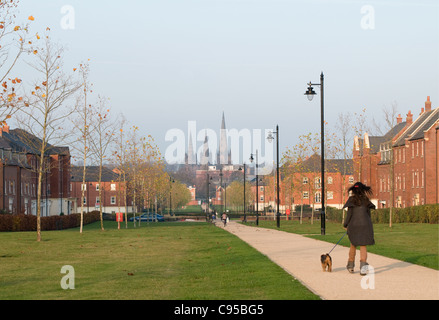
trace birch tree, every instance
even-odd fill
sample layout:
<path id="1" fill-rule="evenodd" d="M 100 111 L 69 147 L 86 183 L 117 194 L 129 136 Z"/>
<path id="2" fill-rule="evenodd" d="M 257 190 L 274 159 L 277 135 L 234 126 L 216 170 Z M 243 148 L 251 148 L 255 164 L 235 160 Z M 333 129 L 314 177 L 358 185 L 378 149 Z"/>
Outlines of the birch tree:
<path id="1" fill-rule="evenodd" d="M 101 226 L 101 230 L 104 231 L 103 220 L 103 206 L 102 195 L 102 191 L 104 191 L 104 187 L 102 183 L 102 174 L 103 162 L 107 159 L 110 148 L 114 142 L 117 128 L 116 122 L 111 120 L 110 115 L 110 109 L 108 106 L 108 99 L 99 96 L 99 100 L 94 110 L 92 110 L 93 132 L 91 132 L 90 141 L 90 145 L 92 152 L 94 158 L 99 167 L 98 181 L 99 189 L 99 205 Z"/>
<path id="2" fill-rule="evenodd" d="M 87 164 L 90 153 L 90 145 L 89 145 L 91 125 L 92 121 L 91 118 L 92 106 L 88 102 L 89 95 L 91 92 L 91 85 L 88 80 L 89 72 L 89 64 L 80 64 L 79 70 L 80 76 L 80 82 L 82 86 L 82 90 L 79 90 L 79 94 L 77 98 L 76 108 L 72 118 L 71 118 L 73 126 L 73 140 L 70 144 L 72 147 L 79 155 L 82 159 L 82 173 L 81 196 L 80 227 L 80 232 L 82 235 L 83 229 L 84 201 L 86 189 L 89 187 L 86 182 L 87 178 L 86 177 Z M 89 200 L 87 199 L 87 204 Z"/>
<path id="3" fill-rule="evenodd" d="M 125 218 L 126 228 L 128 228 L 127 211 L 128 211 L 127 204 L 127 191 L 126 174 L 127 170 L 126 166 L 127 162 L 126 155 L 126 151 L 127 145 L 125 135 L 125 130 L 126 120 L 122 115 L 118 125 L 115 138 L 115 148 L 113 154 L 116 164 L 118 175 L 119 175 L 118 180 L 119 189 L 118 192 L 118 209 L 121 213 L 121 200 L 124 199 L 125 213 Z"/>
<path id="4" fill-rule="evenodd" d="M 71 75 L 66 75 L 63 71 L 63 59 L 62 61 L 63 48 L 59 45 L 52 43 L 48 35 L 44 40 L 44 44 L 35 50 L 35 61 L 29 64 L 36 73 L 38 77 L 34 82 L 31 89 L 31 94 L 28 99 L 30 107 L 21 109 L 20 116 L 18 123 L 21 128 L 25 130 L 24 135 L 29 135 L 28 142 L 32 143 L 30 152 L 35 152 L 38 161 L 36 169 L 37 175 L 37 197 L 36 201 L 37 221 L 37 241 L 41 241 L 41 210 L 40 203 L 42 195 L 42 180 L 45 169 L 44 160 L 46 155 L 50 154 L 52 146 L 66 140 L 65 139 L 63 128 L 63 124 L 72 113 L 74 108 L 67 108 L 68 99 L 81 87 L 81 83 L 74 80 Z M 32 136 L 38 137 L 38 141 L 33 141 Z"/>

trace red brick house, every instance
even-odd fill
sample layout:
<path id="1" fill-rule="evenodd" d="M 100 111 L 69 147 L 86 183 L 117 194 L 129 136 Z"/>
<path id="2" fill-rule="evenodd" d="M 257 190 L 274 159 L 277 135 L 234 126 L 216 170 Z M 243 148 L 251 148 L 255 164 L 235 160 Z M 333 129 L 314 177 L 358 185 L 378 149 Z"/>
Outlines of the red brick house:
<path id="1" fill-rule="evenodd" d="M 195 185 L 193 186 L 189 186 L 187 187 L 191 195 L 191 199 L 189 203 L 186 205 L 195 206 L 199 204 L 199 203 L 196 199 L 196 187 Z"/>
<path id="2" fill-rule="evenodd" d="M 71 166 L 71 178 L 70 185 L 71 197 L 75 200 L 74 205 L 73 212 L 80 213 L 81 209 L 81 200 L 83 203 L 84 212 L 90 212 L 94 210 L 99 210 L 100 204 L 102 201 L 103 212 L 108 213 L 125 212 L 127 207 L 128 212 L 132 212 L 132 208 L 131 201 L 128 196 L 126 208 L 126 205 L 124 195 L 124 186 L 123 182 L 119 183 L 119 176 L 117 172 L 105 167 L 102 168 L 102 175 L 100 184 L 99 182 L 99 166 L 86 166 L 86 173 L 85 184 L 83 187 L 83 166 Z M 82 189 L 84 189 L 84 198 L 82 198 Z M 101 198 L 99 195 L 99 189 L 101 189 Z"/>
<path id="3" fill-rule="evenodd" d="M 36 214 L 37 182 L 37 174 L 36 170 L 38 163 L 38 152 L 35 148 L 36 144 L 30 145 L 28 141 L 38 142 L 39 139 L 20 129 L 16 129 L 10 130 L 9 126 L 5 125 L 0 128 L 0 188 L 1 192 L 0 197 L 0 210 L 12 213 Z M 68 183 L 70 180 L 70 155 L 68 147 L 49 146 L 48 150 L 44 157 L 44 165 L 46 169 L 42 181 L 42 196 L 40 204 L 42 216 L 59 215 L 61 212 L 65 214 L 71 213 L 72 201 L 68 187 Z"/>
<path id="4" fill-rule="evenodd" d="M 378 137 L 369 137 L 366 133 L 363 139 L 356 138 L 354 145 L 354 164 L 355 178 L 371 186 L 374 192 L 374 202 L 380 208 L 387 207 L 391 204 L 395 207 L 403 207 L 426 204 L 439 203 L 438 183 L 439 163 L 439 141 L 438 137 L 439 123 L 439 108 L 432 109 L 430 97 L 426 97 L 425 108 L 422 108 L 418 118 L 414 121 L 412 111 L 408 112 L 405 123 L 398 115 L 396 126 L 384 136 Z"/>
<path id="5" fill-rule="evenodd" d="M 296 206 L 304 205 L 308 205 L 316 209 L 321 208 L 322 201 L 321 178 L 321 157 L 316 154 L 306 159 L 301 165 L 299 169 L 288 177 L 283 174 L 281 176 L 279 198 L 280 198 L 279 209 L 281 213 L 285 213 L 289 208 L 291 212 L 295 211 Z M 348 197 L 347 190 L 354 182 L 352 159 L 325 159 L 325 182 L 326 196 L 325 205 L 333 207 L 340 208 L 344 205 Z M 274 175 L 268 175 L 266 176 L 260 176 L 261 180 L 258 184 L 258 205 L 259 211 L 264 211 L 264 208 L 269 207 L 276 212 L 277 207 L 276 200 L 277 195 L 276 184 L 276 179 Z M 254 182 L 252 189 L 253 194 L 256 195 L 256 186 Z"/>

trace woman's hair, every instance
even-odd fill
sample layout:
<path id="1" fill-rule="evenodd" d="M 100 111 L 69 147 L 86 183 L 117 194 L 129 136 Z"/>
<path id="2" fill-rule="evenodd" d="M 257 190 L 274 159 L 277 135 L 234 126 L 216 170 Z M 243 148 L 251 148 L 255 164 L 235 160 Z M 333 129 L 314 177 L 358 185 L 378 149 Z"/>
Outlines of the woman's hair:
<path id="1" fill-rule="evenodd" d="M 373 195 L 371 188 L 372 187 L 367 186 L 360 182 L 356 182 L 352 187 L 347 190 L 352 193 L 352 197 L 355 205 L 360 205 L 368 202 L 369 200 L 369 196 Z"/>

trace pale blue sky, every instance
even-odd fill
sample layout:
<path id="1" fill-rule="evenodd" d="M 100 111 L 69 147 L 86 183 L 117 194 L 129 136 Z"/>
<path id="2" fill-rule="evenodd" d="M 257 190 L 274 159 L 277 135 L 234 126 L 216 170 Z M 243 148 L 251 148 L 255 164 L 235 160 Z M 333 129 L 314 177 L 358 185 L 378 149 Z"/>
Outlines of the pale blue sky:
<path id="1" fill-rule="evenodd" d="M 47 25 L 51 28 L 52 35 L 67 47 L 66 62 L 67 67 L 90 59 L 91 77 L 96 92 L 110 98 L 113 111 L 122 112 L 130 123 L 139 127 L 143 133 L 153 135 L 163 152 L 169 144 L 164 141 L 166 132 L 175 127 L 186 132 L 188 121 L 197 121 L 197 129 L 211 128 L 219 131 L 223 110 L 228 128 L 267 129 L 279 124 L 281 148 L 297 144 L 297 136 L 311 131 L 320 132 L 320 99 L 309 103 L 304 94 L 309 81 L 318 82 L 321 70 L 325 75 L 325 118 L 332 127 L 340 112 L 358 112 L 367 107 L 370 116 L 380 117 L 382 107 L 396 101 L 401 114 L 405 115 L 410 109 L 417 116 L 429 94 L 434 108 L 439 105 L 439 5 L 436 0 L 354 1 L 232 0 L 139 0 L 111 1 L 21 0 L 20 11 L 23 16 L 33 15 L 36 19 L 32 26 L 33 31 L 42 33 Z M 71 5 L 75 10 L 75 29 L 63 30 L 60 23 L 63 16 L 60 9 L 65 5 Z M 365 5 L 371 5 L 375 13 L 375 28 L 367 31 L 361 27 L 362 15 L 361 8 Z"/>

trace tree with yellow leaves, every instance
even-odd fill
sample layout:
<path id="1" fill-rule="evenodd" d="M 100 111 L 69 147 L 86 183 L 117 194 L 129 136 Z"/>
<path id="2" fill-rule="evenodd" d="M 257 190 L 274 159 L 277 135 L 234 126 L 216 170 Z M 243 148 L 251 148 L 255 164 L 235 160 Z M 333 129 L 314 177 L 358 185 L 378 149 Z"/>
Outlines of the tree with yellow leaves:
<path id="1" fill-rule="evenodd" d="M 20 59 L 21 55 L 26 52 L 31 52 L 32 39 L 28 40 L 29 28 L 30 22 L 26 24 L 17 24 L 16 18 L 16 14 L 19 3 L 19 0 L 12 0 L 8 1 L 0 1 L 0 82 L 1 86 L 0 91 L 0 123 L 4 123 L 8 119 L 23 106 L 29 106 L 28 102 L 21 96 L 17 93 L 20 88 L 22 83 L 22 79 L 12 74 L 17 63 Z M 28 21 L 34 21 L 34 16 L 29 16 Z"/>

